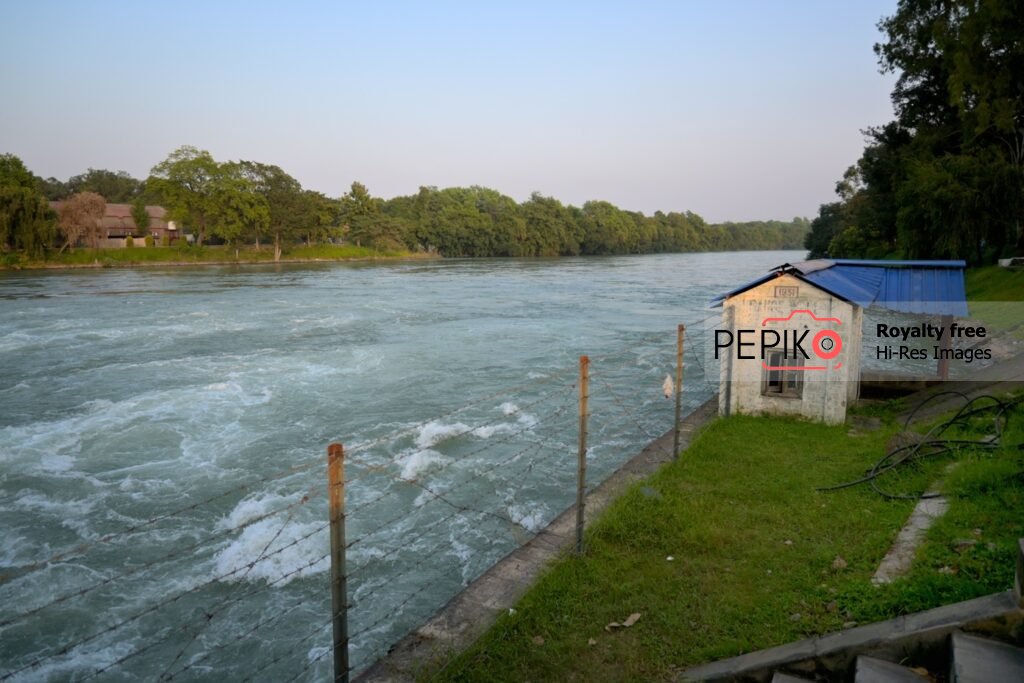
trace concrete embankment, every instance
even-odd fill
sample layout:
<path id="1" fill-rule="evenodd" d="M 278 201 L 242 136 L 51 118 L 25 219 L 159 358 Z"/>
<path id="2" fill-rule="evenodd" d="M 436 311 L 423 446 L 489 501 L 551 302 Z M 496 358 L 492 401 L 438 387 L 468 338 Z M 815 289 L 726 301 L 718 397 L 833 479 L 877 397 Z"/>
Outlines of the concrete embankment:
<path id="1" fill-rule="evenodd" d="M 574 543 L 576 508 L 573 504 L 532 539 L 506 556 L 452 599 L 431 618 L 392 647 L 388 653 L 356 679 L 362 683 L 412 681 L 445 658 L 468 647 L 493 624 L 499 614 L 512 607 L 540 575 L 546 566 Z M 671 430 L 648 445 L 587 495 L 585 505 L 586 523 L 590 522 L 632 483 L 647 476 L 672 459 L 674 432 Z M 680 447 L 686 449 L 697 431 L 717 414 L 717 395 L 691 413 L 681 422 Z"/>

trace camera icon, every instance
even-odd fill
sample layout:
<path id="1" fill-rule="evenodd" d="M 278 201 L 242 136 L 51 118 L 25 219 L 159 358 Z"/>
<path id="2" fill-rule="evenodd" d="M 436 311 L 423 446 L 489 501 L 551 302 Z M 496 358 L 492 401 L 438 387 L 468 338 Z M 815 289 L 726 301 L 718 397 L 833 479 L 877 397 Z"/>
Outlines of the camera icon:
<path id="1" fill-rule="evenodd" d="M 821 361 L 829 361 L 839 356 L 843 347 L 843 340 L 839 331 L 830 327 L 816 331 L 810 343 L 811 351 Z M 765 329 L 762 333 L 762 346 L 765 351 L 778 348 L 781 341 L 783 351 L 796 353 L 798 351 L 810 359 L 803 346 L 807 332 L 799 336 L 795 330 L 783 330 L 782 334 Z M 761 320 L 761 327 L 766 328 L 770 322 L 788 323 L 798 316 L 808 316 L 814 327 L 820 327 L 822 323 L 828 323 L 836 327 L 842 324 L 840 318 L 830 317 L 821 317 L 806 309 L 796 309 L 784 317 L 767 317 Z M 788 365 L 776 366 L 761 361 L 766 370 L 798 369 L 796 365 Z M 802 365 L 799 369 L 806 370 L 826 370 L 827 366 Z M 767 343 L 765 332 L 773 333 L 775 337 L 772 343 Z"/>

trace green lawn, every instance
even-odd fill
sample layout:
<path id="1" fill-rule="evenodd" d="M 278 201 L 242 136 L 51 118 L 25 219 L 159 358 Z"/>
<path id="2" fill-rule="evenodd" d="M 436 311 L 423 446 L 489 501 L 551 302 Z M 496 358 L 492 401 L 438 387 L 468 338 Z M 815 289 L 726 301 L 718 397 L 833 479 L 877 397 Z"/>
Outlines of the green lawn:
<path id="1" fill-rule="evenodd" d="M 1003 333 L 1018 341 L 1024 339 L 1024 278 L 1024 269 L 1008 269 L 997 266 L 980 268 L 971 268 L 966 271 L 966 288 L 971 318 L 984 322 L 991 335 Z"/>
<path id="2" fill-rule="evenodd" d="M 969 301 L 990 301 L 1015 302 L 1024 301 L 1024 269 L 1009 269 L 995 266 L 966 269 L 965 277 L 967 297 Z"/>
<path id="3" fill-rule="evenodd" d="M 563 558 L 530 590 L 512 614 L 506 615 L 468 651 L 447 664 L 434 679 L 458 681 L 578 680 L 583 681 L 666 680 L 687 666 L 840 629 L 851 620 L 862 623 L 1008 588 L 1012 581 L 1015 539 L 1024 534 L 1023 464 L 1017 449 L 960 457 L 961 465 L 945 479 L 952 498 L 950 512 L 932 531 L 910 577 L 880 589 L 868 581 L 915 504 L 911 500 L 889 501 L 862 486 L 825 493 L 815 488 L 857 478 L 888 450 L 887 443 L 898 430 L 893 417 L 900 404 L 892 403 L 866 411 L 883 422 L 877 431 L 827 426 L 780 418 L 734 417 L 714 421 L 683 456 L 619 498 L 588 531 L 586 556 Z M 942 475 L 952 458 L 938 458 L 898 472 L 886 485 L 894 490 L 919 491 Z M 606 631 L 604 626 L 638 612 L 642 616 L 632 628 Z M 961 553 L 952 549 L 962 538 L 977 541 Z M 1006 438 L 1019 444 L 1023 434 L 1016 429 Z"/>

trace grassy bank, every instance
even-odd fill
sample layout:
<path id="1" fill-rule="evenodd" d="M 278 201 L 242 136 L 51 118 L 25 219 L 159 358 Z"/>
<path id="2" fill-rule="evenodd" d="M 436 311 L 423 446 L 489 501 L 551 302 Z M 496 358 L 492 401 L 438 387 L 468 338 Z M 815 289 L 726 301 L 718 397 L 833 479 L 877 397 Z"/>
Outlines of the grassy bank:
<path id="1" fill-rule="evenodd" d="M 0 268 L 27 269 L 50 268 L 106 267 L 127 267 L 151 265 L 188 265 L 234 263 L 274 263 L 273 248 L 265 246 L 258 250 L 251 246 L 237 248 L 224 246 L 207 246 L 199 247 L 183 245 L 170 247 L 139 247 L 115 249 L 78 249 L 59 254 L 50 254 L 46 260 L 30 260 L 16 254 L 9 254 L 0 263 Z M 284 251 L 280 260 L 291 262 L 314 261 L 334 261 L 370 259 L 428 258 L 426 255 L 403 251 L 384 251 L 349 245 L 315 245 L 293 247 Z"/>
<path id="2" fill-rule="evenodd" d="M 998 266 L 979 267 L 966 269 L 965 282 L 968 301 L 994 301 L 1011 302 L 1024 301 L 1024 269 L 1009 269 Z"/>
<path id="3" fill-rule="evenodd" d="M 1024 302 L 1024 269 L 1008 269 L 997 266 L 981 267 L 966 270 L 965 283 L 971 318 L 984 322 L 992 334 L 1004 333 L 1017 342 L 1024 340 L 1024 306 L 1019 302 Z"/>
<path id="4" fill-rule="evenodd" d="M 733 417 L 714 422 L 680 459 L 621 496 L 588 531 L 586 556 L 561 559 L 530 591 L 512 613 L 505 616 L 467 652 L 453 660 L 435 677 L 439 680 L 667 680 L 684 667 L 870 621 L 1007 588 L 1012 580 L 1014 539 L 1023 534 L 1024 488 L 1021 457 L 1016 450 L 960 458 L 962 465 L 947 478 L 946 491 L 952 495 L 950 512 L 931 532 L 910 576 L 882 589 L 872 586 L 869 579 L 914 505 L 912 500 L 887 500 L 863 486 L 827 493 L 815 488 L 857 478 L 886 451 L 898 428 L 893 420 L 896 404 L 871 411 L 883 423 L 875 430 L 834 427 L 776 418 Z M 939 458 L 897 474 L 888 487 L 919 492 L 942 475 L 950 460 Z M 642 616 L 632 627 L 608 630 L 604 627 L 637 612 Z M 1022 435 L 1018 429 L 1006 437 L 1018 444 Z"/>

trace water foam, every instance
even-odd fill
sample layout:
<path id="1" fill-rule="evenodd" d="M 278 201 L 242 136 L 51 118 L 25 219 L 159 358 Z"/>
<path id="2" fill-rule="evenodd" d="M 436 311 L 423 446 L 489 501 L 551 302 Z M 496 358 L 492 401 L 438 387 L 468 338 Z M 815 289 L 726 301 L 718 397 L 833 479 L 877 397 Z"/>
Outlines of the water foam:
<path id="1" fill-rule="evenodd" d="M 430 449 L 424 449 L 410 452 L 401 456 L 397 462 L 403 466 L 399 477 L 406 480 L 414 480 L 434 466 L 448 463 L 450 460 L 438 452 Z"/>
<path id="2" fill-rule="evenodd" d="M 287 496 L 274 493 L 261 492 L 247 497 L 240 501 L 227 516 L 217 522 L 217 528 L 223 530 L 235 529 L 250 521 L 276 511 L 282 511 L 298 499 L 298 494 L 288 495 Z"/>
<path id="3" fill-rule="evenodd" d="M 519 504 L 513 504 L 508 506 L 507 511 L 509 518 L 522 527 L 532 533 L 538 533 L 545 525 L 545 506 L 539 506 L 532 508 Z"/>
<path id="4" fill-rule="evenodd" d="M 421 449 L 428 449 L 442 442 L 457 436 L 465 434 L 473 431 L 468 425 L 461 423 L 448 424 L 437 421 L 431 421 L 421 428 L 416 439 L 416 445 Z"/>
<path id="5" fill-rule="evenodd" d="M 214 574 L 225 582 L 234 582 L 264 580 L 277 586 L 284 586 L 297 579 L 325 572 L 329 569 L 329 557 L 322 551 L 326 545 L 327 529 L 314 533 L 323 525 L 315 522 L 302 523 L 282 521 L 281 516 L 275 516 L 255 523 L 245 528 L 237 538 L 215 556 Z"/>

